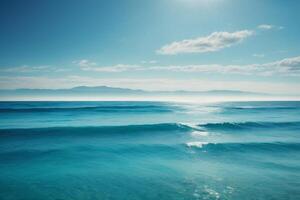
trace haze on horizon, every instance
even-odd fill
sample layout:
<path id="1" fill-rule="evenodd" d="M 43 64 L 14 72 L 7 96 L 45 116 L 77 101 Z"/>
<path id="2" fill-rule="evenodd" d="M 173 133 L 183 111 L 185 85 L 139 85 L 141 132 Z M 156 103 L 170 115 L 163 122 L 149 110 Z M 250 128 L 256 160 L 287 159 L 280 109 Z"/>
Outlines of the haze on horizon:
<path id="1" fill-rule="evenodd" d="M 0 40 L 0 89 L 32 88 L 49 89 L 71 88 L 78 86 L 104 86 L 161 91 L 180 90 L 195 91 L 218 90 L 239 90 L 253 92 L 289 95 L 300 95 L 300 40 L 299 36 L 300 28 L 296 22 L 300 17 L 300 1 L 275 1 L 267 0 L 259 1 L 211 0 L 162 0 L 86 1 L 71 0 L 57 1 L 49 1 L 30 0 L 26 1 L 4 0 L 0 2 L 1 35 Z"/>
<path id="2" fill-rule="evenodd" d="M 0 90 L 0 97 L 1 101 L 157 101 L 180 102 L 193 102 L 198 103 L 232 101 L 292 101 L 300 99 L 300 95 L 288 95 L 265 93 L 259 93 L 235 90 L 218 90 L 196 91 L 177 90 L 175 91 L 160 91 L 134 90 L 126 88 L 122 88 L 102 86 L 93 87 L 79 86 L 79 87 L 60 89 L 8 89 Z"/>

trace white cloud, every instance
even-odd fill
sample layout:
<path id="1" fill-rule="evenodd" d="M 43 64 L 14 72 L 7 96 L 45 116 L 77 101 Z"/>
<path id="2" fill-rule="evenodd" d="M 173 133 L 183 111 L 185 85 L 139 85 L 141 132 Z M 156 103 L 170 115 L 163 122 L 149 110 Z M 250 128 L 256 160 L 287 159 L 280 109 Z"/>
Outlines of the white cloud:
<path id="1" fill-rule="evenodd" d="M 261 58 L 265 57 L 265 55 L 263 54 L 254 54 L 251 56 Z"/>
<path id="2" fill-rule="evenodd" d="M 271 75 L 292 76 L 300 76 L 300 56 L 296 57 L 288 58 L 273 62 L 262 64 L 239 65 L 198 65 L 178 66 L 158 67 L 155 69 L 163 70 L 167 70 L 183 72 L 197 72 L 220 73 L 239 74 L 267 76 Z"/>
<path id="3" fill-rule="evenodd" d="M 189 73 L 193 72 L 204 73 L 219 73 L 251 75 L 255 75 L 266 76 L 277 74 L 277 75 L 292 76 L 300 76 L 300 56 L 297 57 L 289 58 L 269 63 L 260 64 L 238 65 L 205 64 L 201 65 L 172 65 L 162 66 L 156 65 L 152 66 L 134 65 L 121 64 L 109 66 L 98 66 L 98 65 L 91 67 L 81 67 L 82 70 L 86 71 L 109 72 L 115 72 L 138 71 L 165 71 L 184 72 Z"/>
<path id="4" fill-rule="evenodd" d="M 140 62 L 143 64 L 155 64 L 159 62 L 157 60 L 153 60 L 147 61 L 144 60 Z"/>
<path id="5" fill-rule="evenodd" d="M 280 73 L 287 74 L 285 73 L 292 75 L 300 75 L 300 56 L 296 57 L 295 57 L 283 59 L 279 61 L 273 62 L 262 65 L 269 69 L 274 69 L 278 71 Z"/>
<path id="6" fill-rule="evenodd" d="M 268 30 L 274 28 L 274 26 L 272 25 L 266 24 L 262 24 L 257 27 L 260 29 Z"/>
<path id="7" fill-rule="evenodd" d="M 195 39 L 188 39 L 171 43 L 164 46 L 161 49 L 157 50 L 157 53 L 167 55 L 173 55 L 181 53 L 197 53 L 212 52 L 221 50 L 221 49 L 229 47 L 238 43 L 242 41 L 246 38 L 254 34 L 254 32 L 249 30 L 241 30 L 243 31 L 229 32 L 214 32 L 208 36 L 204 37 L 200 37 Z"/>
<path id="8" fill-rule="evenodd" d="M 60 68 L 52 66 L 44 65 L 38 66 L 34 66 L 22 65 L 24 66 L 12 67 L 4 67 L 0 69 L 0 72 L 15 73 L 24 73 L 41 72 L 56 72 L 67 71 L 67 69 Z"/>
<path id="9" fill-rule="evenodd" d="M 41 66 L 33 67 L 25 65 L 22 66 L 16 67 L 10 67 L 1 69 L 1 71 L 6 72 L 34 72 L 43 70 L 48 69 L 50 68 L 47 66 Z"/>
<path id="10" fill-rule="evenodd" d="M 118 65 L 108 66 L 102 66 L 86 67 L 85 67 L 80 68 L 85 71 L 89 71 L 104 72 L 122 72 L 135 70 L 139 70 L 141 67 L 137 65 L 120 64 L 116 64 Z"/>
<path id="11" fill-rule="evenodd" d="M 284 28 L 283 26 L 278 26 L 267 24 L 262 24 L 256 27 L 259 29 L 264 30 L 268 30 L 275 29 L 280 30 Z"/>
<path id="12" fill-rule="evenodd" d="M 79 66 L 81 70 L 86 71 L 106 72 L 122 72 L 132 70 L 137 70 L 141 67 L 137 65 L 121 64 L 120 64 L 109 66 L 99 66 L 97 63 L 89 61 L 90 60 L 84 59 L 83 60 L 75 61 L 72 62 Z"/>
<path id="13" fill-rule="evenodd" d="M 74 64 L 76 64 L 81 67 L 91 67 L 96 65 L 96 63 L 94 62 L 92 62 L 86 59 L 81 59 L 83 60 L 73 61 Z"/>

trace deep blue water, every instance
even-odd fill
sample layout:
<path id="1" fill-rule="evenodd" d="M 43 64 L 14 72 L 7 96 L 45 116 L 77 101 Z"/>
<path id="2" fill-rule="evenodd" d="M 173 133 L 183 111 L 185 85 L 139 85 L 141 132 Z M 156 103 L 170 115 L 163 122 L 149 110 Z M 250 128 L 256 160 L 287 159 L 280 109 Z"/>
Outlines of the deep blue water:
<path id="1" fill-rule="evenodd" d="M 41 200 L 66 200 L 129 199 L 227 199 L 242 200 L 259 199 L 300 199 L 300 102 L 237 102 L 196 104 L 156 102 L 0 102 L 0 200 Z"/>

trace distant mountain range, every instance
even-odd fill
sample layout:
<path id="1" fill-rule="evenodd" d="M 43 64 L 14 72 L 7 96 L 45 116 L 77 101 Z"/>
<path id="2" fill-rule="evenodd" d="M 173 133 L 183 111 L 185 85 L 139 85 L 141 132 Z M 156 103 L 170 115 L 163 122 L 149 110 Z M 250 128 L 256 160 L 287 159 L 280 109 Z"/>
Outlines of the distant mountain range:
<path id="1" fill-rule="evenodd" d="M 137 90 L 125 88 L 120 88 L 103 86 L 91 87 L 84 86 L 81 86 L 68 89 L 22 89 L 4 90 L 0 90 L 0 98 L 9 96 L 20 97 L 24 96 L 41 97 L 49 96 L 52 97 L 58 97 L 56 96 L 65 97 L 63 96 L 72 97 L 89 96 L 96 97 L 119 96 L 183 96 L 181 95 L 188 96 L 269 96 L 269 94 L 243 91 L 235 90 L 220 90 L 198 91 L 187 91 L 183 90 L 173 91 L 153 91 Z"/>

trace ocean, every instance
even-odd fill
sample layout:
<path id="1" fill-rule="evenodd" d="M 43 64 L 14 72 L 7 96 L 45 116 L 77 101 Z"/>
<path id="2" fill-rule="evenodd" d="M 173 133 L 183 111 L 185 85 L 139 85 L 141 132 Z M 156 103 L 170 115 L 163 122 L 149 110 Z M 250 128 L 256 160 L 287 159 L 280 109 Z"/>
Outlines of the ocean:
<path id="1" fill-rule="evenodd" d="M 22 102 L 0 102 L 0 200 L 119 200 L 175 199 L 186 200 L 195 199 L 262 200 L 293 200 L 300 199 L 300 101 L 270 101 L 202 103 L 101 101 L 97 102 Z"/>

